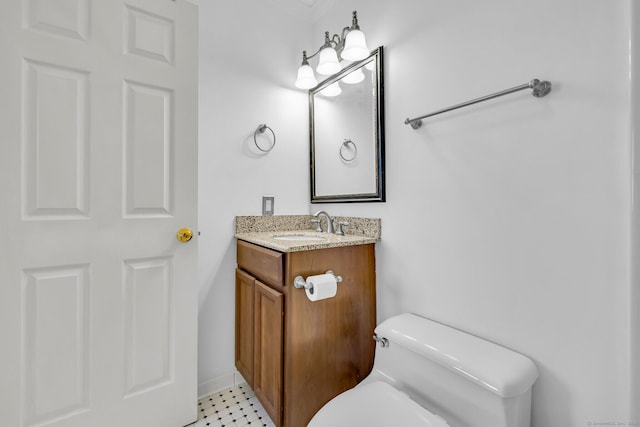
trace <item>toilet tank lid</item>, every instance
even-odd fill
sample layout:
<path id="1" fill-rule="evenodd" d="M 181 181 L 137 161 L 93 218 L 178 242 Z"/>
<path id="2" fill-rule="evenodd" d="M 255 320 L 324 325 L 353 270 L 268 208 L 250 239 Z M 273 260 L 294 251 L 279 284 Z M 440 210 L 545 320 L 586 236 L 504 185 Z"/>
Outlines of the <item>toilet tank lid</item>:
<path id="1" fill-rule="evenodd" d="M 504 398 L 517 396 L 528 391 L 538 377 L 537 369 L 530 359 L 516 352 L 467 333 L 426 318 L 406 313 L 387 319 L 375 328 L 376 336 L 388 338 L 390 346 L 400 345 L 458 374 L 488 390 Z"/>

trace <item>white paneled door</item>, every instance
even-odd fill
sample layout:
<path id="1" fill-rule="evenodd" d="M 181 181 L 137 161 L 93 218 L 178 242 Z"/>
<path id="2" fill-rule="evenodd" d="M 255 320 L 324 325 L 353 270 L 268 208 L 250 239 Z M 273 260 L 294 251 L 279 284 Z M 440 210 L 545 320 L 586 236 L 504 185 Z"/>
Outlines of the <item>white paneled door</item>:
<path id="1" fill-rule="evenodd" d="M 0 14 L 0 425 L 10 427 L 37 426 L 66 427 L 180 427 L 196 420 L 196 340 L 197 336 L 196 243 L 178 241 L 177 231 L 184 226 L 196 230 L 197 7 L 185 0 L 3 0 Z"/>

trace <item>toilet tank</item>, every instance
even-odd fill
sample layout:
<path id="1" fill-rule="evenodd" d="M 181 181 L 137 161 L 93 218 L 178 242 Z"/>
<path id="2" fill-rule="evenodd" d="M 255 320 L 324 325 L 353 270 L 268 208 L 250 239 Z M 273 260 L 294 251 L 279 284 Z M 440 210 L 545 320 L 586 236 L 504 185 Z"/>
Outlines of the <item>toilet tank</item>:
<path id="1" fill-rule="evenodd" d="M 362 382 L 385 381 L 408 394 L 411 398 L 432 412 L 444 418 L 451 427 L 530 427 L 531 388 L 537 377 L 537 369 L 530 359 L 511 350 L 432 320 L 406 313 L 386 320 L 375 329 L 376 337 L 388 340 L 388 347 L 377 346 L 372 373 Z"/>

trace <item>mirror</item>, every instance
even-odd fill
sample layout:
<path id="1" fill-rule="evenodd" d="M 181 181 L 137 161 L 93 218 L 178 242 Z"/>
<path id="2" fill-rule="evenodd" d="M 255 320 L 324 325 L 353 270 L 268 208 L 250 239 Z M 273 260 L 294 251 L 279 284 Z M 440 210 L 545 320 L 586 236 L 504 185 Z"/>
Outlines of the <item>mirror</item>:
<path id="1" fill-rule="evenodd" d="M 311 171 L 311 203 L 336 202 L 385 202 L 384 165 L 384 120 L 383 77 L 383 49 L 379 46 L 369 57 L 346 66 L 343 70 L 327 79 L 309 91 Z"/>

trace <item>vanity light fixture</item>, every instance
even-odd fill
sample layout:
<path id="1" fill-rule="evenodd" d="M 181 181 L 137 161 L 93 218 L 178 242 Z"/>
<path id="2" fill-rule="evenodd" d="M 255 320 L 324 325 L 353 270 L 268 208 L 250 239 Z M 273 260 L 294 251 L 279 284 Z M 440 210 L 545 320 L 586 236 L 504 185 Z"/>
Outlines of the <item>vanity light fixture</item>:
<path id="1" fill-rule="evenodd" d="M 322 75 L 332 75 L 340 71 L 342 67 L 339 62 L 338 55 L 344 60 L 353 61 L 361 60 L 369 56 L 370 52 L 366 44 L 366 39 L 358 24 L 357 11 L 353 11 L 352 23 L 351 27 L 345 27 L 342 31 L 342 35 L 335 34 L 330 37 L 329 32 L 325 32 L 325 38 L 324 43 L 316 52 L 311 55 L 307 55 L 307 51 L 303 51 L 303 58 L 302 63 L 298 70 L 295 86 L 301 89 L 309 89 L 314 87 L 319 83 L 315 77 L 313 70 L 309 64 L 308 60 L 319 54 L 319 63 L 315 70 Z"/>

